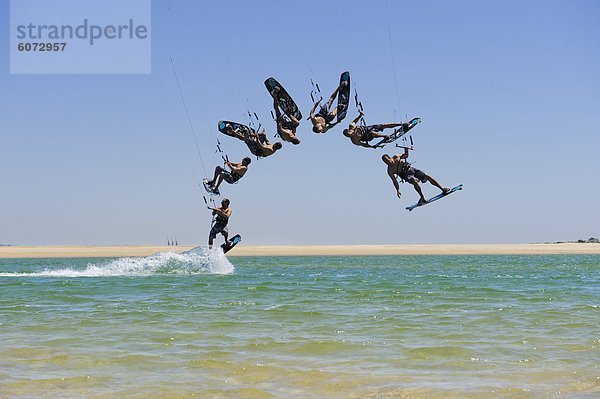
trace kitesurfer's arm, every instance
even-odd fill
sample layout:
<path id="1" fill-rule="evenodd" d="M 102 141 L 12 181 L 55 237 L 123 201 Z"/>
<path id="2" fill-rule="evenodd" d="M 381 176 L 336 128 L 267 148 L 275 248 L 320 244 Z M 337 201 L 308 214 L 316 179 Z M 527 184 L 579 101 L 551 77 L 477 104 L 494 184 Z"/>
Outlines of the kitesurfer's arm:
<path id="1" fill-rule="evenodd" d="M 315 122 L 315 113 L 316 109 L 321 101 L 323 99 L 320 99 L 316 102 L 315 102 L 313 107 L 310 112 L 310 119 L 314 124 Z"/>
<path id="2" fill-rule="evenodd" d="M 218 208 L 208 208 L 213 210 L 213 215 L 217 214 L 218 215 L 225 218 L 229 218 L 230 217 L 232 212 L 230 208 L 228 208 L 224 211 Z"/>
<path id="3" fill-rule="evenodd" d="M 263 129 L 258 136 L 259 140 L 259 142 L 264 142 L 265 145 L 270 145 L 270 143 L 267 137 L 265 129 Z"/>
<path id="4" fill-rule="evenodd" d="M 270 146 L 262 141 L 258 134 L 257 134 L 253 141 L 255 141 L 254 142 L 258 148 L 262 149 L 260 150 L 270 149 Z"/>
<path id="5" fill-rule="evenodd" d="M 284 119 L 285 118 L 281 117 L 277 119 L 277 130 L 280 136 L 284 135 L 289 136 L 295 135 L 293 129 L 298 126 L 297 120 L 296 119 L 292 117 L 292 123 L 294 127 L 291 129 L 287 128 L 284 124 Z"/>
<path id="6" fill-rule="evenodd" d="M 407 159 L 409 156 L 409 149 L 408 147 L 404 147 L 404 152 L 401 156 L 400 154 L 400 159 Z"/>
<path id="7" fill-rule="evenodd" d="M 283 121 L 282 118 L 278 117 L 277 118 L 277 128 L 279 131 L 284 130 L 286 130 L 283 125 Z"/>
<path id="8" fill-rule="evenodd" d="M 275 112 L 276 118 L 278 121 L 281 115 L 281 114 L 276 97 L 273 97 L 274 102 L 273 103 L 274 110 Z"/>
<path id="9" fill-rule="evenodd" d="M 381 125 L 383 129 L 395 128 L 403 125 L 403 123 L 388 123 L 390 124 L 385 124 Z"/>
<path id="10" fill-rule="evenodd" d="M 359 111 L 359 115 L 353 120 L 351 122 L 349 126 L 349 128 L 352 132 L 356 126 L 356 125 L 361 118 L 364 114 L 362 111 Z"/>
<path id="11" fill-rule="evenodd" d="M 275 151 L 272 144 L 266 144 L 259 142 L 258 141 L 258 146 L 259 146 L 263 154 L 263 156 L 267 156 L 272 154 Z"/>
<path id="12" fill-rule="evenodd" d="M 292 115 L 288 115 L 289 118 L 294 125 L 295 127 L 299 126 L 300 122 Z"/>
<path id="13" fill-rule="evenodd" d="M 391 179 L 396 190 L 396 192 L 399 199 L 401 196 L 400 188 L 397 180 L 394 174 L 392 173 L 388 170 L 388 174 Z"/>
<path id="14" fill-rule="evenodd" d="M 241 173 L 246 170 L 246 166 L 245 166 L 240 163 L 236 163 L 229 166 L 232 172 L 237 174 L 239 175 L 243 174 Z"/>
<path id="15" fill-rule="evenodd" d="M 294 134 L 293 130 L 289 129 L 288 129 L 284 126 L 282 122 L 278 122 L 278 132 L 281 138 L 282 137 L 286 136 L 287 138 L 288 136 L 290 137 Z M 286 140 L 286 138 L 283 139 Z"/>

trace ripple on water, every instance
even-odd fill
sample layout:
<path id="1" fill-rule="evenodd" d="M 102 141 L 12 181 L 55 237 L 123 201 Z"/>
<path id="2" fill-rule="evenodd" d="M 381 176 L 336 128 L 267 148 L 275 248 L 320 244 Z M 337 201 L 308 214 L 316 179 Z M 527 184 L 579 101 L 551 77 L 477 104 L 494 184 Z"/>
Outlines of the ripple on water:
<path id="1" fill-rule="evenodd" d="M 0 260 L 0 332 L 3 344 L 0 354 L 0 394 L 12 398 L 98 397 L 268 397 L 299 398 L 310 397 L 359 398 L 403 397 L 478 398 L 563 396 L 592 397 L 598 392 L 598 298 L 600 294 L 600 256 L 453 256 L 269 258 L 235 258 L 228 274 L 218 274 L 193 254 L 183 261 L 171 255 L 129 260 Z"/>

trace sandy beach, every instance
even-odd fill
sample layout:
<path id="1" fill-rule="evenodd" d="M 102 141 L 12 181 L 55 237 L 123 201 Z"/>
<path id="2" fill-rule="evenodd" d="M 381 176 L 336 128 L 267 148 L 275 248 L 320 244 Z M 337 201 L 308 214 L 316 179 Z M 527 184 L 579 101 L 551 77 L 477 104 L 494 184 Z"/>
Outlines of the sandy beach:
<path id="1" fill-rule="evenodd" d="M 554 243 L 552 244 L 435 244 L 385 245 L 339 245 L 317 246 L 246 246 L 242 245 L 232 250 L 228 255 L 233 256 L 321 256 L 334 255 L 338 256 L 349 255 L 359 256 L 368 255 L 457 255 L 482 254 L 600 254 L 600 244 L 588 243 Z M 6 246 L 0 248 L 0 258 L 49 258 L 108 257 L 148 256 L 160 252 L 184 252 L 194 248 L 190 246 L 180 246 L 176 247 L 162 246 Z"/>

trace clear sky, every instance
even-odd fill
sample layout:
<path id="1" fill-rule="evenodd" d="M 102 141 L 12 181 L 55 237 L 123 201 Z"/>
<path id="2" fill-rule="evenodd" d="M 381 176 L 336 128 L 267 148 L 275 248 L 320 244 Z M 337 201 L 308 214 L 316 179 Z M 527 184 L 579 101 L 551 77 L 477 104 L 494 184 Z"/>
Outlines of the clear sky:
<path id="1" fill-rule="evenodd" d="M 341 134 L 342 126 L 324 135 L 313 134 L 306 120 L 298 130 L 303 143 L 251 164 L 248 174 L 236 186 L 222 185 L 222 192 L 233 201 L 230 232 L 243 234 L 245 244 L 519 243 L 578 239 L 600 235 L 600 1 L 229 1 L 153 1 L 152 75 L 27 76 L 9 74 L 8 29 L 0 29 L 0 244 L 164 244 L 168 235 L 177 235 L 180 244 L 205 244 L 210 222 L 198 184 L 204 173 L 171 67 L 170 56 L 174 61 L 208 174 L 221 161 L 214 153 L 218 119 L 247 122 L 246 110 L 252 109 L 273 134 L 274 126 L 269 114 L 272 102 L 262 82 L 271 75 L 277 78 L 295 99 L 306 116 L 310 109 L 310 76 L 319 84 L 325 96 L 335 89 L 341 72 L 349 69 L 367 113 L 367 123 L 381 123 L 419 115 L 424 121 L 412 131 L 416 149 L 410 156 L 415 165 L 448 186 L 464 183 L 464 191 L 409 213 L 404 208 L 419 199 L 410 185 L 402 185 L 402 199 L 397 198 L 380 157 L 385 151 L 355 147 Z M 223 136 L 220 140 L 232 161 L 246 155 L 244 144 Z M 0 25 L 9 26 L 9 0 L 0 0 Z M 427 198 L 439 192 L 430 185 L 423 185 Z M 357 113 L 352 103 L 347 122 Z"/>

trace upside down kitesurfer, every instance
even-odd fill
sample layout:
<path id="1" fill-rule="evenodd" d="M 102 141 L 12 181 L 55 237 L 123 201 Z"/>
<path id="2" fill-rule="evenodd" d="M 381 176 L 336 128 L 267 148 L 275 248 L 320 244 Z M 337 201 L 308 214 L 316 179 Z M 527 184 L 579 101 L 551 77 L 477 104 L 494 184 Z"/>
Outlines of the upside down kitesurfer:
<path id="1" fill-rule="evenodd" d="M 418 204 L 419 206 L 428 202 L 425 198 L 419 185 L 419 181 L 422 183 L 428 182 L 442 190 L 442 194 L 448 194 L 451 189 L 443 187 L 434 179 L 420 170 L 412 167 L 406 160 L 409 154 L 409 148 L 405 146 L 405 150 L 403 154 L 398 154 L 391 157 L 387 154 L 382 155 L 383 162 L 387 165 L 387 172 L 392 181 L 397 193 L 398 198 L 400 198 L 401 194 L 397 177 L 413 185 L 420 197 Z"/>
<path id="2" fill-rule="evenodd" d="M 264 129 L 259 133 L 252 133 L 246 138 L 245 142 L 252 154 L 258 157 L 267 157 L 275 153 L 275 152 L 283 147 L 281 142 L 270 143 L 268 139 Z"/>
<path id="3" fill-rule="evenodd" d="M 316 109 L 322 100 L 322 98 L 316 101 L 310 113 L 310 119 L 313 124 L 313 132 L 318 133 L 324 133 L 339 123 L 339 121 L 335 121 L 338 111 L 338 105 L 331 111 L 331 107 L 340 90 L 341 86 L 338 86 L 329 99 L 326 104 L 322 105 L 317 113 L 315 114 Z M 348 82 L 343 82 L 343 84 L 348 84 Z"/>
<path id="4" fill-rule="evenodd" d="M 285 141 L 290 142 L 295 145 L 300 144 L 300 139 L 296 135 L 296 130 L 299 125 L 299 121 L 292 115 L 287 115 L 282 113 L 279 108 L 277 98 L 273 96 L 274 102 L 273 106 L 275 112 L 277 127 L 277 132 L 280 137 Z"/>
<path id="5" fill-rule="evenodd" d="M 204 183 L 208 191 L 218 195 L 219 193 L 219 187 L 222 182 L 225 181 L 230 184 L 233 184 L 239 181 L 245 174 L 251 161 L 250 157 L 244 157 L 240 163 L 226 161 L 225 164 L 231 170 L 229 171 L 219 165 L 215 169 L 214 176 L 212 180 L 205 179 Z"/>
<path id="6" fill-rule="evenodd" d="M 228 232 L 227 225 L 232 212 L 231 208 L 229 208 L 230 200 L 225 197 L 221 202 L 221 206 L 217 208 L 207 207 L 212 211 L 212 215 L 214 216 L 213 224 L 210 230 L 208 244 L 211 248 L 214 240 L 218 234 L 222 234 L 226 243 L 228 239 Z"/>
<path id="7" fill-rule="evenodd" d="M 264 129 L 259 133 L 249 130 L 242 133 L 228 126 L 227 131 L 230 136 L 235 137 L 241 140 L 245 143 L 252 154 L 258 157 L 267 157 L 275 153 L 275 152 L 283 147 L 281 142 L 270 143 Z"/>

